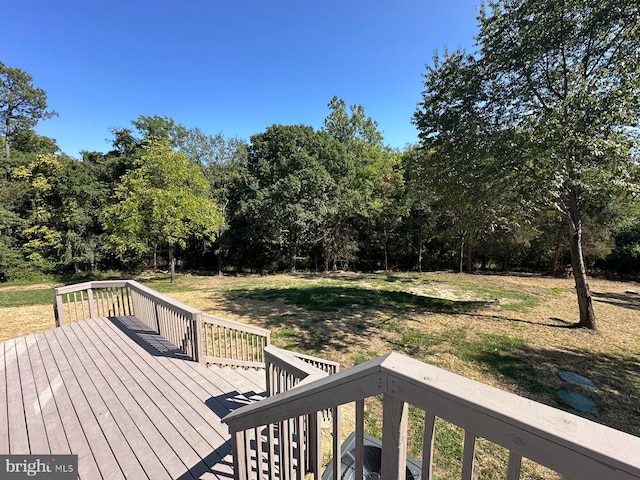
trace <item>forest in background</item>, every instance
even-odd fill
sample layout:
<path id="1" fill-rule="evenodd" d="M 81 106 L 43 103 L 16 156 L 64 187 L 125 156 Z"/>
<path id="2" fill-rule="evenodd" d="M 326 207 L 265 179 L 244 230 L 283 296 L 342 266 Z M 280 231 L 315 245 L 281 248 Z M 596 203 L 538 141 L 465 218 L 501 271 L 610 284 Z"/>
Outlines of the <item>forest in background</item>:
<path id="1" fill-rule="evenodd" d="M 640 229 L 638 201 L 638 121 L 640 109 L 638 7 L 630 1 L 597 4 L 574 0 L 552 8 L 544 1 L 493 1 L 479 16 L 478 51 L 436 53 L 424 76 L 423 98 L 411 120 L 419 129 L 420 142 L 401 151 L 387 147 L 376 123 L 361 105 L 351 105 L 334 96 L 321 129 L 303 125 L 273 125 L 245 140 L 186 128 L 166 116 L 140 116 L 125 128 L 113 128 L 111 152 L 83 152 L 80 159 L 61 153 L 55 140 L 36 134 L 33 127 L 55 113 L 47 110 L 46 92 L 34 86 L 28 72 L 0 64 L 0 116 L 5 148 L 0 157 L 0 270 L 8 280 L 42 274 L 115 270 L 170 269 L 242 272 L 451 269 L 470 272 L 475 269 L 525 270 L 564 275 L 581 268 L 631 276 L 640 274 Z"/>
<path id="2" fill-rule="evenodd" d="M 201 197 L 213 200 L 220 215 L 211 217 L 210 230 L 185 216 L 185 238 L 174 247 L 180 269 L 238 272 L 274 272 L 294 269 L 320 271 L 339 269 L 365 271 L 382 270 L 463 269 L 530 270 L 564 275 L 569 261 L 568 241 L 561 217 L 551 206 L 526 217 L 526 198 L 507 206 L 515 211 L 511 218 L 491 209 L 495 194 L 487 191 L 483 207 L 470 207 L 438 195 L 423 176 L 422 152 L 417 146 L 401 151 L 386 148 L 373 120 L 366 116 L 361 106 L 348 107 L 337 97 L 330 104 L 330 112 L 321 131 L 303 125 L 275 125 L 245 141 L 183 128 L 168 117 L 140 117 L 132 122 L 132 128 L 112 129 L 113 149 L 109 152 L 84 152 L 80 160 L 59 152 L 54 140 L 26 130 L 13 140 L 11 157 L 0 156 L 0 269 L 8 279 L 24 278 L 42 273 L 75 273 L 96 270 L 168 269 L 172 225 L 163 226 L 168 237 L 151 229 L 151 225 L 178 215 L 175 202 L 154 206 L 140 198 L 139 210 L 149 212 L 145 221 L 117 208 L 132 187 L 140 197 L 175 188 L 190 190 L 199 178 L 207 181 Z M 640 228 L 638 204 L 632 195 L 622 195 L 612 202 L 592 207 L 584 221 L 585 255 L 588 267 L 636 276 L 640 271 Z M 166 160 L 149 165 L 148 155 L 161 145 Z M 145 164 L 144 181 L 131 187 L 133 172 L 139 172 Z M 178 157 L 196 168 L 175 173 Z"/>

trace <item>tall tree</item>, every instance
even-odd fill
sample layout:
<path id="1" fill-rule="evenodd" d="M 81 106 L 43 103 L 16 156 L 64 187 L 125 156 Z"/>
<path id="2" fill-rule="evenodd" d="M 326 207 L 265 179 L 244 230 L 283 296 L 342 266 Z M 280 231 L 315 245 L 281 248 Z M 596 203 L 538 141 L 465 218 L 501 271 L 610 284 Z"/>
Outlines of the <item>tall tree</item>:
<path id="1" fill-rule="evenodd" d="M 582 231 L 584 209 L 591 196 L 624 185 L 631 180 L 629 172 L 633 153 L 632 128 L 637 128 L 640 117 L 640 7 L 637 0 L 566 0 L 555 2 L 544 0 L 504 0 L 489 2 L 488 9 L 481 11 L 479 42 L 488 77 L 496 82 L 495 99 L 501 102 L 500 116 L 530 133 L 536 145 L 532 168 L 543 179 L 558 211 L 566 223 L 580 314 L 579 325 L 591 329 L 596 329 L 596 321 L 584 263 Z"/>
<path id="2" fill-rule="evenodd" d="M 124 256 L 127 252 L 146 253 L 159 241 L 168 246 L 171 281 L 175 282 L 176 248 L 185 246 L 188 239 L 197 238 L 209 243 L 213 242 L 219 226 L 223 220 L 216 202 L 210 196 L 210 185 L 198 165 L 189 161 L 184 154 L 172 149 L 167 138 L 151 138 L 146 143 L 132 169 L 124 175 L 115 193 L 116 203 L 105 211 L 105 228 L 110 234 L 110 243 L 115 251 Z"/>
<path id="3" fill-rule="evenodd" d="M 401 193 L 403 189 L 403 176 L 401 172 L 400 156 L 384 146 L 383 137 L 376 122 L 366 114 L 363 105 L 352 104 L 347 110 L 347 103 L 335 95 L 328 104 L 330 111 L 324 121 L 324 130 L 334 139 L 341 143 L 345 150 L 348 169 L 340 180 L 341 202 L 332 223 L 332 230 L 337 237 L 332 243 L 338 247 L 338 238 L 344 243 L 343 247 L 338 249 L 346 252 L 353 249 L 350 237 L 356 235 L 356 224 L 363 224 L 364 240 L 370 270 L 374 270 L 374 244 L 378 240 L 382 247 L 384 269 L 388 269 L 388 243 L 390 235 L 402 216 L 407 213 Z M 351 235 L 345 235 L 345 230 L 352 229 Z"/>
<path id="4" fill-rule="evenodd" d="M 562 217 L 567 229 L 580 313 L 578 325 L 595 330 L 596 320 L 587 279 L 583 251 L 583 224 L 586 205 L 593 205 L 593 197 L 611 196 L 633 184 L 635 132 L 640 118 L 640 10 L 636 0 L 606 0 L 595 2 L 584 0 L 503 0 L 490 2 L 480 15 L 479 51 L 474 56 L 461 53 L 446 56 L 426 73 L 424 99 L 414 117 L 425 145 L 432 145 L 445 131 L 432 119 L 447 121 L 453 131 L 467 130 L 469 139 L 457 137 L 452 148 L 471 146 L 472 157 L 466 147 L 452 157 L 462 169 L 450 170 L 451 178 L 478 179 L 472 185 L 460 185 L 472 195 L 479 191 L 473 186 L 492 186 L 487 192 L 510 194 L 494 206 L 513 204 L 515 193 L 530 212 L 545 203 L 553 206 Z"/>
<path id="5" fill-rule="evenodd" d="M 8 67 L 0 61 L 0 133 L 4 138 L 5 157 L 10 157 L 12 139 L 20 131 L 29 130 L 35 126 L 40 119 L 45 119 L 55 115 L 55 112 L 47 110 L 47 95 L 43 89 L 33 86 L 33 79 L 31 75 L 18 68 Z"/>
<path id="6" fill-rule="evenodd" d="M 528 204 L 513 188 L 515 167 L 522 157 L 517 148 L 522 141 L 512 129 L 495 123 L 488 108 L 491 97 L 485 81 L 482 62 L 460 50 L 434 56 L 434 63 L 425 76 L 423 99 L 414 117 L 421 141 L 421 149 L 417 153 L 423 167 L 417 171 L 422 177 L 425 193 L 432 194 L 434 203 L 443 215 L 443 226 L 441 234 L 445 240 L 458 244 L 459 271 L 463 272 L 465 252 L 467 260 L 466 269 L 471 271 L 473 249 L 477 240 L 497 230 L 512 229 L 517 224 L 522 205 Z M 528 195 L 535 195 L 533 190 Z"/>
<path id="7" fill-rule="evenodd" d="M 324 132 L 316 132 L 311 127 L 299 125 L 295 126 L 272 125 L 264 132 L 251 137 L 244 183 L 244 197 L 241 204 L 241 216 L 247 232 L 245 241 L 264 252 L 272 252 L 272 260 L 280 250 L 287 259 L 290 270 L 295 270 L 297 258 L 309 254 L 309 250 L 323 239 L 323 225 L 335 206 L 336 184 L 330 172 L 344 157 L 339 143 L 334 141 Z"/>

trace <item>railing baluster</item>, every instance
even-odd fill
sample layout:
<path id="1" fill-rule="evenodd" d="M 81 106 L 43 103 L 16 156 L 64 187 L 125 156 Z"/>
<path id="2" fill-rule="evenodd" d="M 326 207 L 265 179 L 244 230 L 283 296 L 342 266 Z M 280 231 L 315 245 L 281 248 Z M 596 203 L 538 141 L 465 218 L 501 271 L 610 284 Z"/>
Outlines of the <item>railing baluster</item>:
<path id="1" fill-rule="evenodd" d="M 271 423 L 267 425 L 267 442 L 268 454 L 267 458 L 268 460 L 268 472 L 267 479 L 275 478 L 275 456 L 276 450 L 274 428 L 274 424 Z"/>
<path id="2" fill-rule="evenodd" d="M 433 475 L 432 471 L 434 439 L 435 427 L 435 416 L 425 412 L 425 414 L 423 444 L 422 473 L 422 480 L 433 480 Z"/>
<path id="3" fill-rule="evenodd" d="M 83 320 L 86 319 L 85 309 L 84 304 L 85 303 L 84 296 L 84 291 L 81 290 L 79 293 L 80 293 L 81 308 L 82 314 L 82 318 Z"/>
<path id="4" fill-rule="evenodd" d="M 296 420 L 297 444 L 297 453 L 296 457 L 297 463 L 297 480 L 304 480 L 305 475 L 306 471 L 306 466 L 305 457 L 306 455 L 304 427 L 304 416 L 299 416 Z"/>
<path id="5" fill-rule="evenodd" d="M 337 406 L 332 409 L 333 436 L 332 441 L 333 456 L 332 461 L 334 475 L 333 476 L 334 479 L 338 479 L 342 478 L 341 463 L 342 452 L 341 451 L 341 427 L 339 411 L 339 407 Z"/>
<path id="6" fill-rule="evenodd" d="M 389 393 L 385 393 L 383 399 L 383 427 L 382 450 L 383 448 L 381 478 L 395 478 L 399 479 L 404 477 L 406 469 L 405 465 L 407 432 L 408 414 L 408 404 Z"/>
<path id="7" fill-rule="evenodd" d="M 259 479 L 263 477 L 264 473 L 264 465 L 262 447 L 263 444 L 261 431 L 260 433 L 258 426 L 254 430 L 255 440 L 256 462 L 257 475 L 256 478 Z"/>
<path id="8" fill-rule="evenodd" d="M 94 302 L 94 297 L 93 290 L 94 289 L 90 288 L 87 290 L 88 304 L 89 314 L 91 318 L 96 318 L 96 312 Z"/>
<path id="9" fill-rule="evenodd" d="M 356 447 L 355 480 L 363 480 L 364 440 L 364 399 L 355 402 L 355 408 L 356 418 L 355 423 Z"/>
<path id="10" fill-rule="evenodd" d="M 521 468 L 522 456 L 511 451 L 510 450 L 509 455 L 507 474 L 506 480 L 519 480 L 520 478 Z"/>
<path id="11" fill-rule="evenodd" d="M 465 431 L 464 439 L 463 460 L 461 480 L 472 480 L 474 461 L 475 444 L 476 440 L 476 436 L 468 431 Z"/>

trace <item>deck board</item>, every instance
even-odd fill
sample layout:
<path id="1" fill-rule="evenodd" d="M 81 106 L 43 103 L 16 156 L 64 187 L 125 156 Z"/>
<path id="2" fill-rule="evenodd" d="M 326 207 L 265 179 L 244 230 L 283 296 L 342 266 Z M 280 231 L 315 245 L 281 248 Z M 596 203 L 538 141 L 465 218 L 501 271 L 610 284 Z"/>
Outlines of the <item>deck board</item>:
<path id="1" fill-rule="evenodd" d="M 8 342 L 3 342 L 0 346 L 0 426 L 0 452 L 9 452 L 9 436 L 8 413 L 7 408 L 8 404 L 7 395 L 6 380 L 5 349 Z"/>
<path id="2" fill-rule="evenodd" d="M 126 359 L 131 363 L 132 368 L 137 369 L 139 385 L 155 402 L 159 409 L 158 416 L 173 412 L 165 418 L 175 427 L 175 432 L 172 437 L 182 436 L 186 444 L 183 448 L 183 453 L 189 461 L 188 465 L 190 469 L 197 474 L 203 473 L 209 469 L 204 460 L 217 445 L 225 444 L 225 441 L 221 435 L 209 426 L 204 425 L 203 415 L 208 414 L 207 409 L 198 411 L 192 408 L 182 408 L 191 405 L 183 400 L 180 391 L 184 386 L 165 375 L 158 374 L 162 370 L 161 362 L 162 356 L 149 358 L 132 349 L 125 349 L 124 345 L 131 341 L 126 336 L 119 339 L 118 346 L 122 355 L 132 355 Z M 120 331 L 114 330 L 108 333 L 118 336 Z"/>
<path id="3" fill-rule="evenodd" d="M 50 453 L 49 444 L 43 418 L 40 414 L 39 399 L 28 349 L 25 338 L 23 337 L 15 340 L 18 365 L 22 387 L 22 391 L 23 403 L 25 411 L 25 419 L 29 440 L 30 449 L 36 451 L 41 451 L 44 453 Z"/>
<path id="4" fill-rule="evenodd" d="M 73 453 L 78 455 L 78 462 L 79 478 L 88 480 L 93 474 L 99 478 L 98 468 L 90 446 L 81 425 L 72 401 L 61 374 L 57 367 L 54 356 L 44 332 L 34 336 L 40 352 L 45 373 L 49 382 L 49 390 L 52 396 L 50 402 L 55 402 L 59 414 L 59 418 L 63 431 L 63 435 L 68 446 L 65 450 L 63 444 L 50 444 L 51 453 Z M 53 425 L 45 423 L 48 429 L 54 429 Z M 19 453 L 30 453 L 35 454 L 40 452 L 31 451 Z"/>
<path id="5" fill-rule="evenodd" d="M 88 320 L 48 331 L 0 343 L 0 453 L 40 454 L 73 453 L 79 455 L 79 477 L 83 479 L 139 478 L 160 479 L 232 479 L 232 463 L 228 429 L 220 420 L 229 411 L 264 397 L 264 382 L 256 371 L 245 374 L 226 369 L 206 368 L 185 358 L 169 343 L 132 317 Z"/>

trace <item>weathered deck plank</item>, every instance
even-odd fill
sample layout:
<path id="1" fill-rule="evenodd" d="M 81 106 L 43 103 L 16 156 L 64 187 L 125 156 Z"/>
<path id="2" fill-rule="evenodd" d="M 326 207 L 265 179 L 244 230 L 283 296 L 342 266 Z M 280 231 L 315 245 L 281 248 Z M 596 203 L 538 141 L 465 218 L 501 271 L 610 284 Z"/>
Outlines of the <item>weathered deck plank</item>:
<path id="1" fill-rule="evenodd" d="M 18 366 L 20 373 L 20 379 L 22 387 L 22 394 L 25 413 L 25 419 L 29 440 L 30 450 L 39 451 L 50 454 L 50 450 L 44 423 L 43 418 L 40 414 L 39 400 L 29 353 L 27 347 L 25 337 L 15 339 Z"/>
<path id="2" fill-rule="evenodd" d="M 99 469 L 101 478 L 115 479 L 120 478 L 125 478 L 116 459 L 111 446 L 102 429 L 100 420 L 104 418 L 107 413 L 104 405 L 98 404 L 94 406 L 90 402 L 94 399 L 90 392 L 85 392 L 79 382 L 86 373 L 81 371 L 75 372 L 72 364 L 68 361 L 66 353 L 62 346 L 56 333 L 60 329 L 55 329 L 44 332 L 46 340 L 50 348 L 56 365 L 64 383 L 81 426 Z M 119 437 L 116 442 L 122 442 Z"/>
<path id="3" fill-rule="evenodd" d="M 51 444 L 51 453 L 73 453 L 78 455 L 78 463 L 79 477 L 83 479 L 99 478 L 99 471 L 92 451 L 81 425 L 72 401 L 61 374 L 57 367 L 53 353 L 44 332 L 34 336 L 40 352 L 45 374 L 49 382 L 49 388 L 59 413 L 64 436 L 68 445 L 67 450 L 60 444 Z M 54 429 L 53 425 L 45 423 L 48 429 Z M 37 454 L 36 450 L 27 453 Z"/>
<path id="4" fill-rule="evenodd" d="M 228 479 L 232 477 L 231 449 L 227 427 L 219 420 L 230 411 L 264 396 L 264 384 L 255 372 L 245 375 L 237 372 L 206 368 L 185 358 L 174 347 L 135 319 L 125 317 L 120 319 L 97 319 L 80 322 L 49 331 L 0 343 L 0 453 L 44 454 L 49 452 L 79 454 L 79 478 Z"/>
<path id="5" fill-rule="evenodd" d="M 6 376 L 5 355 L 5 349 L 8 342 L 3 342 L 0 346 L 0 395 L 2 395 L 0 398 L 0 451 L 5 452 L 9 452 L 9 437 L 8 414 L 8 409 Z"/>
<path id="6" fill-rule="evenodd" d="M 168 383 L 164 377 L 159 375 L 157 370 L 162 368 L 159 359 L 164 357 L 155 357 L 151 355 L 144 355 L 133 347 L 134 342 L 117 328 L 112 328 L 106 323 L 100 324 L 88 322 L 95 331 L 101 338 L 113 340 L 112 347 L 123 368 L 136 378 L 135 397 L 149 398 L 153 422 L 162 426 L 164 435 L 176 449 L 177 453 L 186 462 L 185 467 L 197 478 L 210 468 L 203 460 L 215 449 L 199 431 L 198 427 L 205 429 L 208 434 L 217 437 L 222 444 L 222 437 L 210 427 L 204 428 L 202 418 L 197 415 L 188 403 L 184 403 L 173 387 L 182 388 L 182 386 Z M 176 360 L 181 362 L 185 360 Z"/>
<path id="7" fill-rule="evenodd" d="M 20 384 L 21 382 L 16 349 L 16 340 L 8 341 L 8 343 L 5 353 L 6 370 L 7 380 L 7 411 L 9 435 L 9 453 L 15 453 L 30 449 L 26 423 L 24 413 L 24 407 L 22 395 L 22 389 L 11 388 L 11 384 Z"/>
<path id="8" fill-rule="evenodd" d="M 31 368 L 34 378 L 37 394 L 37 408 L 34 401 L 34 415 L 41 414 L 42 420 L 45 427 L 50 450 L 60 454 L 67 454 L 71 453 L 68 440 L 64 433 L 64 429 L 54 395 L 54 391 L 56 391 L 62 386 L 60 377 L 56 377 L 51 383 L 47 378 L 40 350 L 35 336 L 32 335 L 24 338 L 29 352 L 29 356 L 31 363 Z"/>

